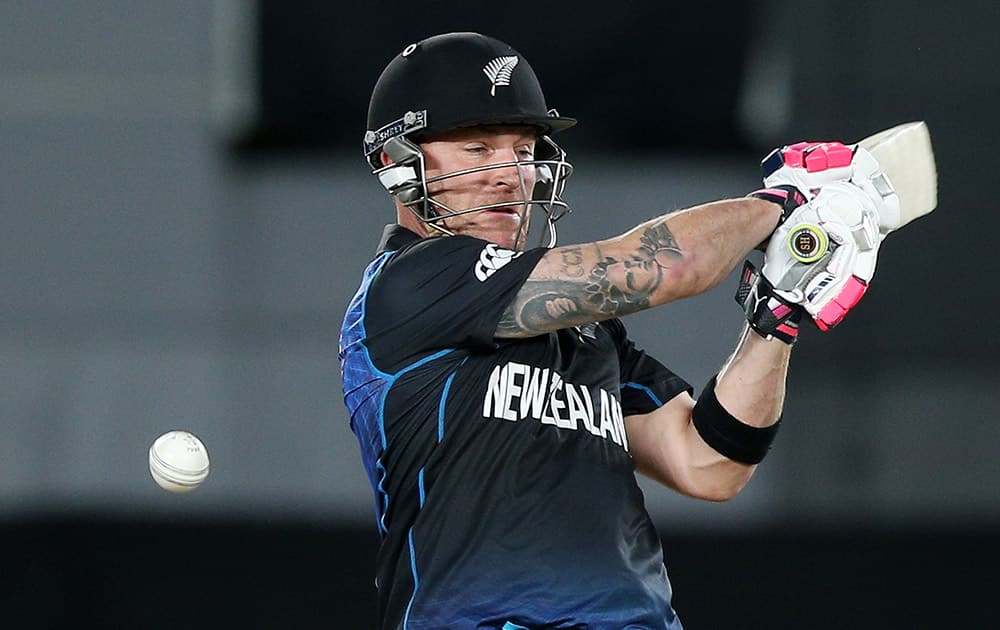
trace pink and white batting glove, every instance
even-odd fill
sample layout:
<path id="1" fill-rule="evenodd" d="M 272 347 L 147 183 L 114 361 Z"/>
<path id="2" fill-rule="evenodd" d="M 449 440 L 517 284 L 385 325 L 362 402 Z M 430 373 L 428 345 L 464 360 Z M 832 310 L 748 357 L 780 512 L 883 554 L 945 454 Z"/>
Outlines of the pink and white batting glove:
<path id="1" fill-rule="evenodd" d="M 762 275 L 773 287 L 773 293 L 788 303 L 802 306 L 821 330 L 828 330 L 838 324 L 864 295 L 874 274 L 881 237 L 877 204 L 865 190 L 851 182 L 837 181 L 815 189 L 811 200 L 793 211 L 775 231 L 766 248 Z"/>
<path id="2" fill-rule="evenodd" d="M 849 180 L 853 172 L 852 162 L 854 155 L 853 149 L 838 142 L 802 142 L 772 150 L 761 162 L 764 188 L 751 192 L 748 196 L 775 202 L 783 208 L 779 224 L 783 223 L 796 208 L 812 199 L 817 189 L 832 182 Z"/>
<path id="3" fill-rule="evenodd" d="M 764 187 L 787 185 L 793 186 L 810 199 L 815 195 L 815 191 L 827 184 L 837 181 L 848 181 L 853 173 L 852 164 L 855 152 L 853 148 L 838 142 L 801 142 L 773 150 L 761 163 Z"/>
<path id="4" fill-rule="evenodd" d="M 777 339 L 787 344 L 794 344 L 798 337 L 800 320 L 804 311 L 802 306 L 788 301 L 776 294 L 773 285 L 761 275 L 755 266 L 749 261 L 745 261 L 735 299 L 744 311 L 750 328 L 766 339 Z"/>
<path id="5" fill-rule="evenodd" d="M 764 188 L 753 192 L 749 196 L 770 200 L 782 206 L 782 217 L 779 224 L 784 222 L 797 207 L 813 199 L 824 186 L 832 183 L 849 181 L 863 190 L 872 200 L 879 218 L 879 224 L 882 237 L 900 224 L 900 209 L 898 197 L 872 154 L 858 145 L 845 145 L 839 142 L 800 142 L 772 150 L 761 162 Z"/>

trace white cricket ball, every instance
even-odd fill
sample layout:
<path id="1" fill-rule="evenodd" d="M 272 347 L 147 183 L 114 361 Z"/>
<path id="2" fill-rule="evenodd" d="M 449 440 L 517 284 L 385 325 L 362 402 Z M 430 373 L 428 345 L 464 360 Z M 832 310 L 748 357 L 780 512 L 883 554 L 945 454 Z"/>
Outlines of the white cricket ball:
<path id="1" fill-rule="evenodd" d="M 159 486 L 168 491 L 178 493 L 188 492 L 197 488 L 209 475 L 209 458 L 207 450 L 199 438 L 187 431 L 176 430 L 165 433 L 155 440 L 149 450 L 149 467 L 152 477 Z"/>

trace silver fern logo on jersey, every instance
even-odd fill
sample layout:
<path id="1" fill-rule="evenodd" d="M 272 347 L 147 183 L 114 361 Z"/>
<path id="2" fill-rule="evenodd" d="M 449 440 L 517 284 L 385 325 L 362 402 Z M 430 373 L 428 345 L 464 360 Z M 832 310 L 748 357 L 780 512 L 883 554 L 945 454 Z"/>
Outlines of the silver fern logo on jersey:
<path id="1" fill-rule="evenodd" d="M 495 96 L 495 91 L 498 86 L 510 86 L 511 75 L 519 60 L 518 56 L 500 56 L 489 62 L 483 69 L 483 71 L 492 83 L 491 92 L 491 96 Z"/>

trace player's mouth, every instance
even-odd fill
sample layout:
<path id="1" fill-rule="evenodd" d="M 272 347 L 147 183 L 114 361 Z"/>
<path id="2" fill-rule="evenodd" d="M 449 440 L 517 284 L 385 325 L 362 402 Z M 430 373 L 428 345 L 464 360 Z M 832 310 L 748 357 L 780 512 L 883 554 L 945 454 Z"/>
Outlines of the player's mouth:
<path id="1" fill-rule="evenodd" d="M 521 203 L 517 205 L 505 206 L 487 209 L 485 212 L 493 214 L 510 215 L 520 216 Z"/>

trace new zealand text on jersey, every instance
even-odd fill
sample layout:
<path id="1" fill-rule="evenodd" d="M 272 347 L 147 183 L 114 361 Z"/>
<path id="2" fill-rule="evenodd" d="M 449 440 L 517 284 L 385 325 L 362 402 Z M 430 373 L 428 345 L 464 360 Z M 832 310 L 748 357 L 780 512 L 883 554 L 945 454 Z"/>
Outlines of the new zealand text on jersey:
<path id="1" fill-rule="evenodd" d="M 570 430 L 585 430 L 596 436 L 611 440 L 627 451 L 628 447 L 621 406 L 617 398 L 602 388 L 596 388 L 596 397 L 587 386 L 568 383 L 555 371 L 514 362 L 494 367 L 487 384 L 483 407 L 483 417 L 490 419 L 501 419 L 511 421 L 532 418 L 543 423 Z"/>

